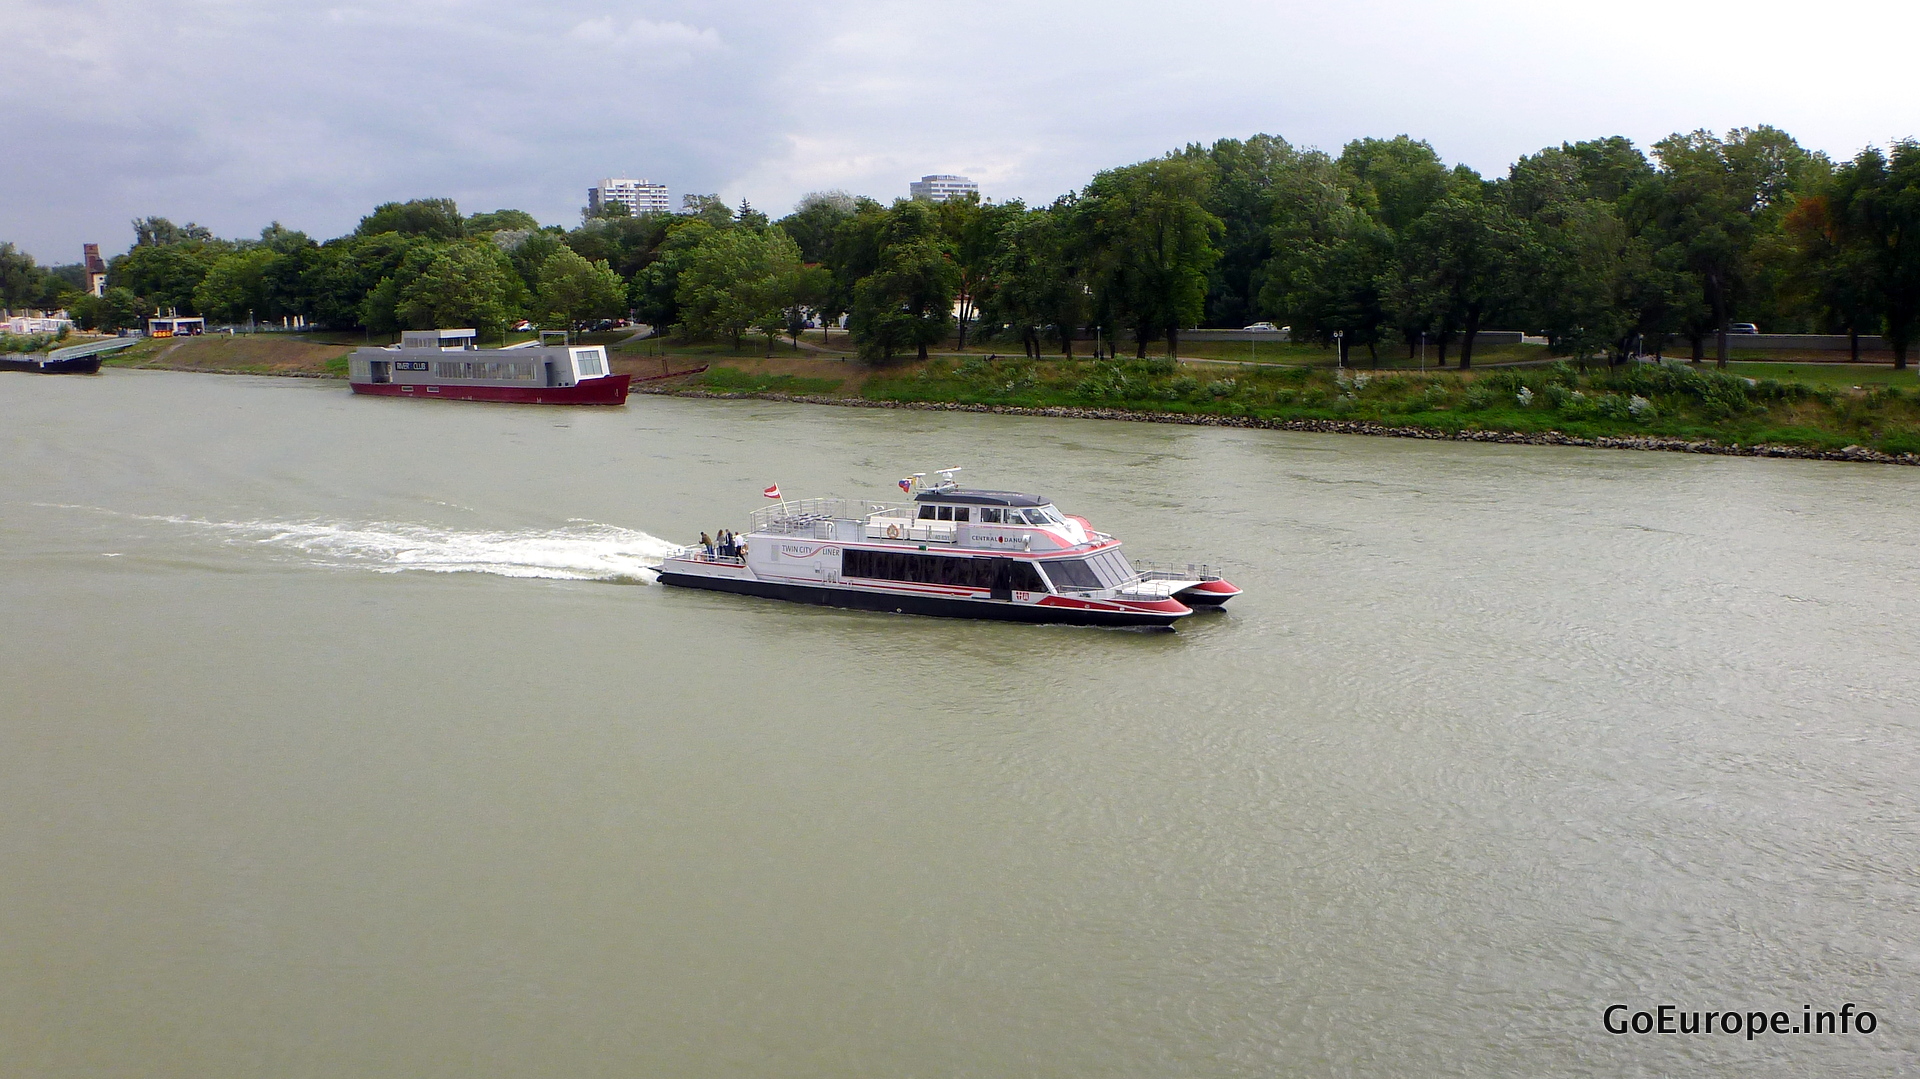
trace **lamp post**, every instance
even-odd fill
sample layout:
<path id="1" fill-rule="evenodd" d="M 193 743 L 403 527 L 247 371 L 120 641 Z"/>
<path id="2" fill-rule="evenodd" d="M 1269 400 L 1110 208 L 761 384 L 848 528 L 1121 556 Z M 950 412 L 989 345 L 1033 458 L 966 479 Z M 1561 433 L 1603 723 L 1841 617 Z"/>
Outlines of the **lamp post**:
<path id="1" fill-rule="evenodd" d="M 1335 331 L 1332 336 L 1336 351 L 1336 371 L 1344 370 L 1344 331 Z"/>

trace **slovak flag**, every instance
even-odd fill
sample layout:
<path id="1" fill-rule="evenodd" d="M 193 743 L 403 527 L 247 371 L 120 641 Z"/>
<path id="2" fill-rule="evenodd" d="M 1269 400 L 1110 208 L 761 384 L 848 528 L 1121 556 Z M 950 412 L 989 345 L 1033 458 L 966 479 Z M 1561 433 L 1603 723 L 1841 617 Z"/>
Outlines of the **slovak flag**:
<path id="1" fill-rule="evenodd" d="M 764 497 L 771 499 L 781 499 L 782 496 L 777 484 L 766 488 L 763 492 Z"/>
<path id="2" fill-rule="evenodd" d="M 911 493 L 912 487 L 912 480 L 909 478 L 903 478 L 898 481 L 898 485 L 904 492 Z"/>

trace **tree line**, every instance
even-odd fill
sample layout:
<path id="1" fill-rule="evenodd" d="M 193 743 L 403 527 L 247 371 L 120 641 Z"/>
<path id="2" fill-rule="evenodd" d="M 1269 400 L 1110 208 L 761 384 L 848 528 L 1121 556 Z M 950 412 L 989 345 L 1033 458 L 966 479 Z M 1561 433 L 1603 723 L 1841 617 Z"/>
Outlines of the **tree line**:
<path id="1" fill-rule="evenodd" d="M 1556 353 L 1583 356 L 1683 345 L 1696 361 L 1712 349 L 1724 363 L 1728 326 L 1747 321 L 1781 333 L 1883 334 L 1903 368 L 1920 313 L 1920 145 L 1907 140 L 1836 163 L 1771 127 L 1671 135 L 1644 152 L 1622 136 L 1545 148 L 1490 180 L 1406 136 L 1350 141 L 1336 156 L 1264 135 L 1197 145 L 1095 175 L 1085 187 L 1048 204 L 880 201 L 839 192 L 811 193 L 783 220 L 704 196 L 686 214 L 629 216 L 615 205 L 567 230 L 510 209 L 464 216 L 450 199 L 380 205 L 350 235 L 322 242 L 272 224 L 255 240 L 227 240 L 156 217 L 135 221 L 135 245 L 110 261 L 106 297 L 74 296 L 72 268 L 41 269 L 9 246 L 0 247 L 0 302 L 21 307 L 58 299 L 85 325 L 112 329 L 164 309 L 228 320 L 300 318 L 318 326 L 379 332 L 460 324 L 495 331 L 520 318 L 566 326 L 627 314 L 692 338 L 797 340 L 806 322 L 839 323 L 862 356 L 876 361 L 985 337 L 1036 357 L 1087 342 L 1098 356 L 1177 347 L 1183 328 L 1269 321 L 1290 326 L 1295 340 L 1344 343 L 1373 352 L 1429 346 L 1468 367 L 1479 331 L 1496 325 L 1545 335 Z"/>

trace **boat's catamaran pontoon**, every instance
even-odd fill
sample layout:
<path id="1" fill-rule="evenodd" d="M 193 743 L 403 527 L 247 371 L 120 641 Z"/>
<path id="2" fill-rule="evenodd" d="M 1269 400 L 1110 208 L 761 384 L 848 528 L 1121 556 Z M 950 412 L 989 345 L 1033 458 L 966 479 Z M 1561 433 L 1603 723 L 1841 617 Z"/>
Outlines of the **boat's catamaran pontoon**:
<path id="1" fill-rule="evenodd" d="M 1115 537 L 1095 530 L 1084 518 L 1062 515 L 1044 496 L 960 488 L 953 479 L 954 470 L 943 470 L 937 483 L 924 484 L 922 474 L 900 482 L 914 496 L 911 504 L 825 498 L 785 501 L 754 513 L 748 533 L 738 537 L 744 553 L 694 546 L 679 549 L 659 566 L 661 583 L 849 608 L 1038 623 L 1170 627 L 1198 606 L 1218 607 L 1240 591 L 1200 565 L 1168 566 L 1130 562 Z"/>

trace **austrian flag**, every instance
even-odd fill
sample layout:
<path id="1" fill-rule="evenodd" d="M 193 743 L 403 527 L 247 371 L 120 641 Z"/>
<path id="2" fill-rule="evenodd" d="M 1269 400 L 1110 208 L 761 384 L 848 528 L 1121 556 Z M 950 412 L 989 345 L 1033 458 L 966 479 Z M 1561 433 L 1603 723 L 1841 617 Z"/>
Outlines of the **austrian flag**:
<path id="1" fill-rule="evenodd" d="M 763 492 L 764 497 L 771 499 L 781 499 L 782 496 L 777 484 L 766 488 Z"/>

